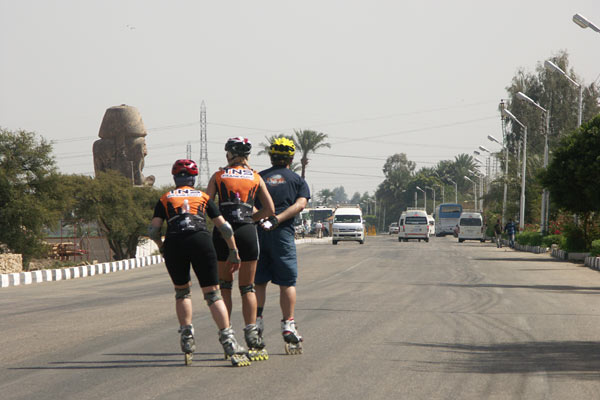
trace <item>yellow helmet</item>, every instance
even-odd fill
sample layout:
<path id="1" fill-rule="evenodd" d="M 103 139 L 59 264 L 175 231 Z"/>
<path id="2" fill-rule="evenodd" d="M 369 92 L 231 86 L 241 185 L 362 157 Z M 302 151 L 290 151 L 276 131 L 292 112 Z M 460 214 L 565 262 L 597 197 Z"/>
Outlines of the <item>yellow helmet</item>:
<path id="1" fill-rule="evenodd" d="M 281 137 L 274 140 L 269 147 L 268 151 L 269 155 L 273 156 L 273 155 L 289 157 L 293 157 L 295 153 L 295 145 L 293 141 L 285 137 Z"/>

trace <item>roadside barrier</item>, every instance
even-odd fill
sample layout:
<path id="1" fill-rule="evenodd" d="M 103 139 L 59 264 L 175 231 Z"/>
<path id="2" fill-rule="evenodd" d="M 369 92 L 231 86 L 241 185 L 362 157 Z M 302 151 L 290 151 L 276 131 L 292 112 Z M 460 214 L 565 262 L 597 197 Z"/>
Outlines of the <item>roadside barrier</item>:
<path id="1" fill-rule="evenodd" d="M 0 275 L 0 288 L 12 286 L 27 285 L 34 283 L 75 279 L 85 277 L 110 273 L 148 266 L 164 262 L 163 256 L 158 255 L 152 255 L 143 257 L 104 263 L 55 269 L 49 269 L 23 272 L 3 274 Z"/>

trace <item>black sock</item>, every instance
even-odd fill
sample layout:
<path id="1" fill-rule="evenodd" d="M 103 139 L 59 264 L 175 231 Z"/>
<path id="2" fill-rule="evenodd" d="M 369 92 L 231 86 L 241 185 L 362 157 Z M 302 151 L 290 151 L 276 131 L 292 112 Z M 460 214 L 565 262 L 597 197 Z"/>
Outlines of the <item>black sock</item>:
<path id="1" fill-rule="evenodd" d="M 263 307 L 257 307 L 257 317 L 262 317 Z"/>

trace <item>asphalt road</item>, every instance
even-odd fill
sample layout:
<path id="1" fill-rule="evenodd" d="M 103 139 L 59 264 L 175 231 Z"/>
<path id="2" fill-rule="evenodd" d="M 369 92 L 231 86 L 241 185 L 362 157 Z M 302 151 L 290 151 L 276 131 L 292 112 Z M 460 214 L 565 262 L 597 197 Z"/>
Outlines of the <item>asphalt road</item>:
<path id="1" fill-rule="evenodd" d="M 342 243 L 337 245 L 309 244 L 299 246 L 300 272 L 296 320 L 306 342 L 304 355 L 285 356 L 279 329 L 278 290 L 270 286 L 265 314 L 267 344 L 271 359 L 236 369 L 223 360 L 215 329 L 196 282 L 194 291 L 197 350 L 192 367 L 185 367 L 179 348 L 172 287 L 163 265 L 80 279 L 0 289 L 0 399 L 12 399 L 438 399 L 600 399 L 600 274 L 579 265 L 554 260 L 547 256 L 496 249 L 494 245 L 469 242 L 458 244 L 454 238 L 434 238 L 429 242 L 400 243 L 392 236 L 368 237 L 366 244 Z M 234 302 L 233 328 L 242 333 L 239 295 Z"/>

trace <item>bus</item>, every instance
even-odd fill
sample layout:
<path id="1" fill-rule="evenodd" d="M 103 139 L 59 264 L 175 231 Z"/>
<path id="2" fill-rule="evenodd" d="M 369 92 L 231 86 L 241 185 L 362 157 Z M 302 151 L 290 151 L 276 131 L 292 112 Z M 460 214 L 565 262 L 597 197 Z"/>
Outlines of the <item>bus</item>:
<path id="1" fill-rule="evenodd" d="M 331 232 L 331 225 L 333 220 L 334 208 L 323 206 L 318 206 L 314 208 L 307 208 L 308 214 L 308 218 L 311 223 L 311 230 L 314 229 L 314 226 L 318 221 L 322 223 L 324 229 L 323 236 L 329 236 Z"/>
<path id="2" fill-rule="evenodd" d="M 453 234 L 454 228 L 458 225 L 460 216 L 463 210 L 462 206 L 460 204 L 450 203 L 443 203 L 436 207 L 435 214 L 435 232 L 436 236 L 444 236 L 448 234 Z"/>

